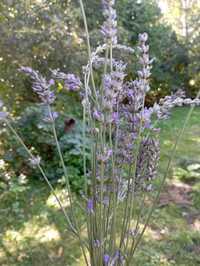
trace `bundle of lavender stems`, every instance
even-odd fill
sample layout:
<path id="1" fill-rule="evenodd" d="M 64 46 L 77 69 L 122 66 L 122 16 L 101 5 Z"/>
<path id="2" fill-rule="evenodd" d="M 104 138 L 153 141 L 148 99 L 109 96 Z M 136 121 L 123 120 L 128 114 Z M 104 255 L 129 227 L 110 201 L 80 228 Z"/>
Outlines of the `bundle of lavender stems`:
<path id="1" fill-rule="evenodd" d="M 180 90 L 173 95 L 167 96 L 150 107 L 145 107 L 145 98 L 150 89 L 151 72 L 153 61 L 149 56 L 148 33 L 139 34 L 137 47 L 133 49 L 117 43 L 117 17 L 115 7 L 115 0 L 102 0 L 103 8 L 103 13 L 105 20 L 100 30 L 102 34 L 104 42 L 93 51 L 91 50 L 86 18 L 83 3 L 79 0 L 83 16 L 86 32 L 89 59 L 88 63 L 83 69 L 83 75 L 82 79 L 73 74 L 66 74 L 58 70 L 51 70 L 51 79 L 47 80 L 39 72 L 27 67 L 21 67 L 21 71 L 31 77 L 33 90 L 38 96 L 42 103 L 47 106 L 48 113 L 44 116 L 44 122 L 52 124 L 52 130 L 66 181 L 66 187 L 70 208 L 66 210 L 50 182 L 41 165 L 41 158 L 32 154 L 11 124 L 8 114 L 4 111 L 0 112 L 0 117 L 7 125 L 26 150 L 32 165 L 39 168 L 41 174 L 46 181 L 55 197 L 66 219 L 67 229 L 79 240 L 86 266 L 109 266 L 134 265 L 134 254 L 141 241 L 160 193 L 161 189 L 157 192 L 154 183 L 157 173 L 160 155 L 159 138 L 160 130 L 158 126 L 160 120 L 169 118 L 171 109 L 176 106 L 191 105 L 192 107 L 200 105 L 198 97 L 194 100 L 186 98 L 184 93 Z M 62 82 L 64 88 L 68 91 L 80 94 L 83 108 L 83 153 L 84 185 L 82 189 L 81 196 L 77 197 L 71 191 L 67 170 L 60 146 L 56 131 L 55 121 L 59 115 L 54 109 L 54 104 L 56 100 L 56 86 L 57 82 Z M 126 53 L 131 57 L 133 53 L 137 58 L 139 67 L 134 80 L 129 80 L 126 73 L 127 65 L 123 60 L 113 56 Z M 86 237 L 83 231 L 82 218 L 77 217 L 75 207 L 80 206 L 87 230 Z M 151 207 L 145 208 L 145 204 L 150 195 L 154 195 L 154 200 Z M 90 150 L 90 163 L 87 163 L 85 152 L 86 148 Z M 90 138 L 90 148 L 86 146 L 86 138 Z"/>

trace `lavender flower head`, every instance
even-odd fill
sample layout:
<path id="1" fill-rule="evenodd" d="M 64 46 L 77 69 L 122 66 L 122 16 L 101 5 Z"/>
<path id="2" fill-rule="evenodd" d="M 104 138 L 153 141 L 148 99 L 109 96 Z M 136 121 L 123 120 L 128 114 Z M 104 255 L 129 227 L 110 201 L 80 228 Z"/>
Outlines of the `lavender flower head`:
<path id="1" fill-rule="evenodd" d="M 104 22 L 101 28 L 101 32 L 104 38 L 104 41 L 107 43 L 117 44 L 117 16 L 116 11 L 113 7 L 115 3 L 115 0 L 102 0 L 103 9 L 103 13 L 106 20 Z"/>
<path id="2" fill-rule="evenodd" d="M 58 79 L 56 80 L 64 81 L 65 88 L 69 91 L 79 91 L 82 84 L 80 80 L 80 78 L 73 74 L 66 74 L 62 72 L 61 72 L 57 69 L 55 70 L 51 70 L 53 78 Z"/>
<path id="3" fill-rule="evenodd" d="M 58 112 L 52 112 L 49 114 L 48 112 L 47 116 L 46 114 L 43 120 L 44 122 L 51 123 L 55 121 L 58 117 Z"/>
<path id="4" fill-rule="evenodd" d="M 87 204 L 87 213 L 89 214 L 93 213 L 94 209 L 94 204 L 92 199 L 88 199 Z"/>
<path id="5" fill-rule="evenodd" d="M 103 261 L 105 265 L 108 265 L 110 260 L 110 256 L 107 254 L 106 253 L 103 257 Z"/>
<path id="6" fill-rule="evenodd" d="M 31 78 L 33 82 L 32 87 L 33 91 L 37 93 L 42 102 L 48 105 L 54 103 L 54 102 L 56 98 L 54 93 L 51 89 L 51 86 L 54 85 L 54 81 L 52 79 L 49 81 L 48 81 L 37 71 L 36 71 L 29 67 L 21 67 L 20 70 L 21 71 L 23 72 Z"/>

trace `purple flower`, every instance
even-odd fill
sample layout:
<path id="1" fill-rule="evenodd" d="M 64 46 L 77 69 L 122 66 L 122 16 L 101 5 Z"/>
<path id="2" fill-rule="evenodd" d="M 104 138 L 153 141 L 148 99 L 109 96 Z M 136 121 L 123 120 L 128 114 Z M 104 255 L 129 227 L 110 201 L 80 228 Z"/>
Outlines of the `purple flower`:
<path id="1" fill-rule="evenodd" d="M 98 121 L 101 122 L 103 121 L 103 115 L 100 111 L 96 110 L 93 112 L 93 118 Z"/>
<path id="2" fill-rule="evenodd" d="M 77 77 L 73 74 L 67 74 L 65 79 L 64 82 L 65 86 L 67 87 L 69 91 L 77 91 L 79 90 L 81 86 L 81 82 L 79 78 L 80 77 Z"/>
<path id="3" fill-rule="evenodd" d="M 112 115 L 112 122 L 116 124 L 120 123 L 119 122 L 119 114 L 117 112 L 113 112 Z"/>
<path id="4" fill-rule="evenodd" d="M 59 69 L 54 69 L 56 70 L 51 70 L 53 78 L 58 79 L 56 80 L 64 81 L 64 84 L 67 90 L 72 91 L 79 91 L 82 84 L 80 80 L 80 78 L 73 74 L 66 74 L 62 72 L 59 71 Z"/>
<path id="5" fill-rule="evenodd" d="M 106 253 L 103 257 L 103 261 L 105 265 L 108 265 L 110 260 L 110 256 L 107 254 Z"/>
<path id="6" fill-rule="evenodd" d="M 6 118 L 8 115 L 8 113 L 1 111 L 0 114 L 0 121 L 6 119 Z"/>
<path id="7" fill-rule="evenodd" d="M 54 92 L 50 90 L 50 88 L 53 84 L 52 80 L 49 81 L 49 82 L 37 71 L 36 71 L 29 67 L 21 67 L 20 70 L 21 71 L 28 75 L 32 80 L 33 82 L 32 87 L 33 91 L 37 93 L 42 102 L 46 104 L 52 104 L 55 100 L 56 97 L 55 96 Z"/>
<path id="8" fill-rule="evenodd" d="M 48 123 L 50 123 L 54 121 L 58 118 L 58 112 L 51 112 L 53 113 L 46 115 L 48 116 L 45 116 L 43 120 Z"/>
<path id="9" fill-rule="evenodd" d="M 102 152 L 101 154 L 97 156 L 99 161 L 104 162 L 104 163 L 108 161 L 112 155 L 113 153 L 112 149 L 110 149 L 104 148 L 103 154 Z"/>
<path id="10" fill-rule="evenodd" d="M 111 44 L 116 44 L 117 42 L 117 15 L 115 10 L 113 7 L 115 3 L 115 1 L 113 0 L 112 1 L 108 0 L 103 0 L 102 2 L 104 13 L 105 20 L 101 28 L 101 32 L 103 36 L 106 43 L 109 42 L 113 43 Z"/>
<path id="11" fill-rule="evenodd" d="M 112 259 L 110 263 L 110 265 L 114 265 L 112 266 L 116 265 L 120 264 L 118 265 L 124 265 L 125 261 L 123 256 L 122 255 L 120 251 L 116 251 L 115 254 Z"/>
<path id="12" fill-rule="evenodd" d="M 54 79 L 50 79 L 49 82 L 49 83 L 51 86 L 55 85 L 55 83 Z"/>
<path id="13" fill-rule="evenodd" d="M 93 200 L 92 199 L 88 199 L 87 204 L 87 210 L 88 214 L 90 214 L 94 212 L 94 207 Z"/>
<path id="14" fill-rule="evenodd" d="M 97 239 L 98 240 L 94 240 L 94 246 L 95 248 L 99 248 L 101 246 L 101 242 Z"/>

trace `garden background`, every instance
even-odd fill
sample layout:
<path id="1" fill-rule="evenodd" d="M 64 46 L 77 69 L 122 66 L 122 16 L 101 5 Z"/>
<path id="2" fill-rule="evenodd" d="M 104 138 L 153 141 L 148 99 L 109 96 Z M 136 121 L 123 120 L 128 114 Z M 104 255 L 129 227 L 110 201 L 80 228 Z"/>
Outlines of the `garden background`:
<path id="1" fill-rule="evenodd" d="M 78 1 L 62 0 L 1 0 L 0 7 L 0 96 L 15 120 L 15 125 L 28 146 L 38 151 L 42 157 L 49 176 L 59 195 L 63 196 L 64 182 L 54 142 L 48 126 L 40 120 L 44 109 L 37 103 L 37 97 L 32 93 L 30 80 L 18 71 L 20 66 L 29 66 L 39 71 L 48 77 L 51 69 L 59 68 L 63 72 L 80 74 L 82 70 L 80 66 L 87 63 L 87 52 L 83 22 Z M 37 171 L 31 168 L 24 151 L 9 132 L 1 125 L 0 134 L 0 265 L 43 265 L 83 265 L 78 245 L 65 231 L 64 219 L 54 199 Z M 200 87 L 200 0 L 117 0 L 117 6 L 120 43 L 127 44 L 134 48 L 137 42 L 138 33 L 145 32 L 149 33 L 150 51 L 151 57 L 155 58 L 151 80 L 152 89 L 147 98 L 146 105 L 150 106 L 154 101 L 179 89 L 184 89 L 189 97 L 195 97 Z M 200 125 L 199 121 L 200 109 L 196 107 L 180 145 L 158 206 L 137 256 L 137 265 L 152 266 L 167 265 L 195 266 L 200 264 L 200 157 L 199 153 L 200 143 Z M 56 109 L 64 114 L 57 121 L 59 139 L 70 176 L 70 181 L 73 191 L 78 194 L 83 184 L 82 156 L 82 118 L 80 99 L 77 94 L 65 92 L 60 85 Z M 174 108 L 171 120 L 161 123 L 161 157 L 159 177 L 164 170 L 176 137 L 176 133 L 181 127 L 189 109 L 185 107 Z M 92 45 L 101 42 L 99 28 L 103 22 L 100 0 L 86 0 L 85 5 Z M 64 129 L 67 118 L 75 118 L 76 126 L 67 134 Z M 134 77 L 134 61 L 129 67 L 129 78 Z"/>

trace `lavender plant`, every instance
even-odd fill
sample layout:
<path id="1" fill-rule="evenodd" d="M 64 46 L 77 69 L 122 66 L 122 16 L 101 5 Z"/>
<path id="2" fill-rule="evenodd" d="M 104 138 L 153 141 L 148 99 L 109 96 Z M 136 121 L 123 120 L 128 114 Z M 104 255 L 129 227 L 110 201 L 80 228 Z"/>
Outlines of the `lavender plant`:
<path id="1" fill-rule="evenodd" d="M 8 116 L 4 111 L 0 112 L 0 119 L 4 121 L 25 149 L 33 166 L 38 168 L 57 200 L 66 219 L 68 229 L 79 241 L 84 257 L 86 265 L 103 266 L 134 265 L 134 255 L 148 224 L 158 199 L 165 180 L 179 140 L 190 117 L 194 106 L 200 105 L 199 94 L 195 100 L 187 99 L 183 92 L 179 91 L 173 95 L 165 97 L 151 107 L 145 107 L 145 98 L 150 88 L 151 69 L 153 61 L 149 56 L 148 33 L 139 34 L 138 45 L 135 50 L 117 43 L 117 16 L 114 8 L 115 0 L 102 0 L 105 20 L 100 30 L 103 37 L 104 43 L 93 52 L 91 50 L 86 18 L 82 1 L 80 0 L 80 6 L 82 11 L 86 33 L 89 59 L 88 63 L 83 69 L 83 76 L 82 81 L 73 74 L 66 74 L 56 70 L 51 70 L 52 78 L 48 81 L 38 72 L 28 67 L 22 67 L 21 70 L 33 80 L 33 90 L 39 97 L 42 103 L 48 107 L 48 114 L 43 119 L 52 126 L 52 130 L 66 181 L 66 187 L 69 203 L 69 210 L 65 209 L 56 194 L 41 165 L 42 157 L 33 155 L 13 127 Z M 55 88 L 57 82 L 63 82 L 64 88 L 68 91 L 72 91 L 80 94 L 82 98 L 83 114 L 83 138 L 84 146 L 83 151 L 84 185 L 80 200 L 71 192 L 68 175 L 56 131 L 55 120 L 58 116 L 53 107 L 56 97 Z M 159 132 L 158 121 L 169 118 L 171 109 L 175 106 L 183 105 L 192 105 L 190 112 L 180 133 L 170 158 L 165 175 L 157 192 L 154 185 L 154 179 L 156 178 L 160 152 L 159 143 Z M 126 63 L 117 57 L 113 56 L 115 49 L 130 54 L 134 53 L 137 57 L 140 66 L 135 80 L 126 80 Z M 80 206 L 84 216 L 87 229 L 87 238 L 81 236 L 82 226 L 75 212 L 75 205 Z M 87 164 L 85 152 L 86 146 L 86 136 L 90 138 L 90 164 Z M 150 196 L 154 195 L 152 205 L 146 213 L 144 206 L 146 201 Z M 1 109 L 4 103 L 0 103 Z"/>

